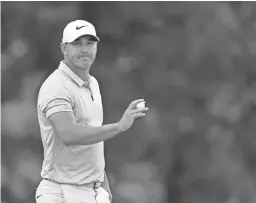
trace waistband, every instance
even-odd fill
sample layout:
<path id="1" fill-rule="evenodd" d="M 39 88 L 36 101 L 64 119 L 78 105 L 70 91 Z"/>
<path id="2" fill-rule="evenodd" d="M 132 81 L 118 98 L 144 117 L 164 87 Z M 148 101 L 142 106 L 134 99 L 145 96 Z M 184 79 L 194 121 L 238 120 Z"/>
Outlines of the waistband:
<path id="1" fill-rule="evenodd" d="M 43 178 L 43 180 L 45 180 L 53 182 L 59 184 L 69 185 L 80 186 L 85 186 L 93 189 L 97 189 L 99 188 L 104 184 L 101 182 L 96 182 L 98 181 L 94 182 L 93 182 L 85 184 L 80 185 L 78 184 L 65 183 L 61 183 L 51 180 L 47 178 Z"/>

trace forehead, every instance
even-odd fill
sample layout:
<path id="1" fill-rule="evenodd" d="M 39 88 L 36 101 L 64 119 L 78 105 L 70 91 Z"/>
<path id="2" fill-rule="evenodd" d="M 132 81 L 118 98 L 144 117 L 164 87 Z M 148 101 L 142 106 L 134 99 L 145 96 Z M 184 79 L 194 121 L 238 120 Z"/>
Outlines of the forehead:
<path id="1" fill-rule="evenodd" d="M 79 37 L 75 40 L 73 41 L 97 41 L 95 37 L 91 35 L 83 35 Z"/>

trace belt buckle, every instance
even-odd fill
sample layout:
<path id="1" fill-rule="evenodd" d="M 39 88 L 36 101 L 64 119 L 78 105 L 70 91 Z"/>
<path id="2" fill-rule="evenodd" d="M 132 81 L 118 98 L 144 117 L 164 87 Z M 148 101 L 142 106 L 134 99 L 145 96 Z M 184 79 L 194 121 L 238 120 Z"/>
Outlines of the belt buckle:
<path id="1" fill-rule="evenodd" d="M 97 189 L 101 187 L 102 183 L 100 182 L 94 182 L 94 189 Z"/>

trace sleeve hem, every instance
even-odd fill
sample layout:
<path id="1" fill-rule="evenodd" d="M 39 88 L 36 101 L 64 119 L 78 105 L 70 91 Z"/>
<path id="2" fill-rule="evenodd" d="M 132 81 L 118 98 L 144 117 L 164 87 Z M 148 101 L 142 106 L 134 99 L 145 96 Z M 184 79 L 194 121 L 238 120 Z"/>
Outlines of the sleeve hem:
<path id="1" fill-rule="evenodd" d="M 48 119 L 51 115 L 61 112 L 72 112 L 72 110 L 68 109 L 65 109 L 61 110 L 49 110 L 46 112 L 46 116 Z"/>

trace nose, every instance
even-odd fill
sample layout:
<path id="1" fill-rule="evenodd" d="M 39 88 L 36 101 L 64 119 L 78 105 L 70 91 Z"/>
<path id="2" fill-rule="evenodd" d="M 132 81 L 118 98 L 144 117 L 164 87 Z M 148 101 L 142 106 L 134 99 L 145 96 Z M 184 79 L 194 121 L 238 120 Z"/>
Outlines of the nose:
<path id="1" fill-rule="evenodd" d="M 80 52 L 83 53 L 87 53 L 88 55 L 88 51 L 85 49 L 81 49 Z"/>

